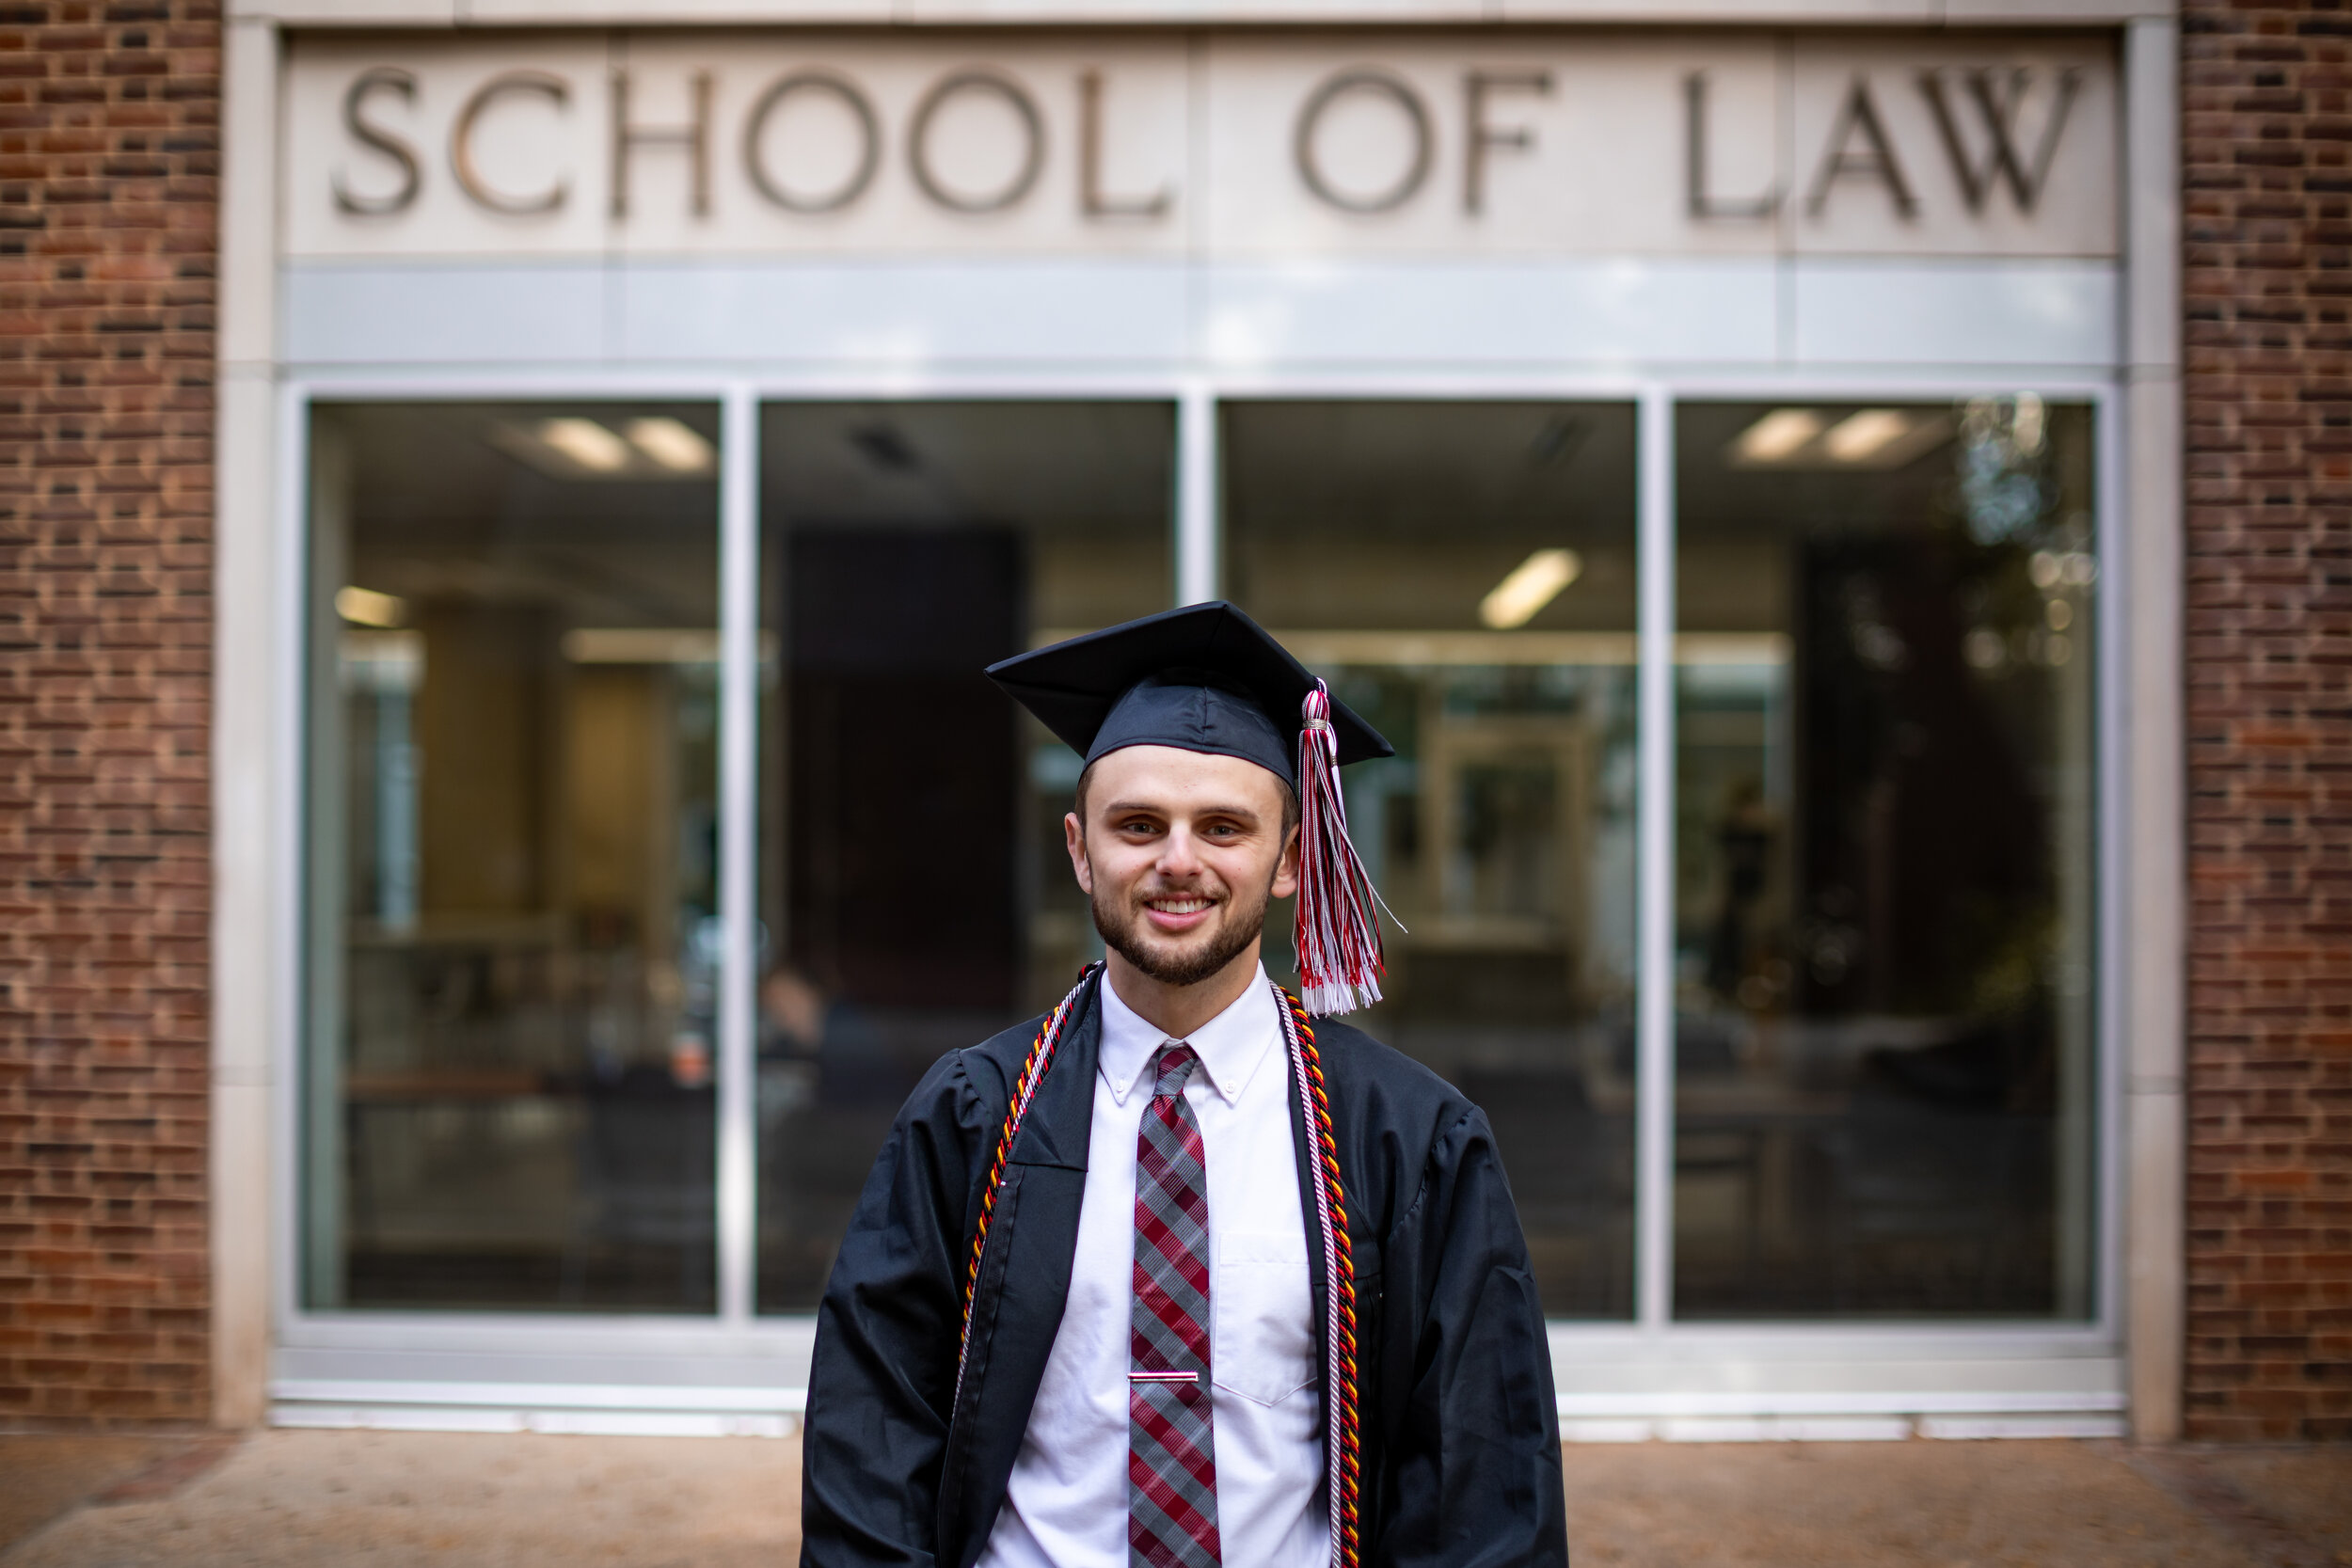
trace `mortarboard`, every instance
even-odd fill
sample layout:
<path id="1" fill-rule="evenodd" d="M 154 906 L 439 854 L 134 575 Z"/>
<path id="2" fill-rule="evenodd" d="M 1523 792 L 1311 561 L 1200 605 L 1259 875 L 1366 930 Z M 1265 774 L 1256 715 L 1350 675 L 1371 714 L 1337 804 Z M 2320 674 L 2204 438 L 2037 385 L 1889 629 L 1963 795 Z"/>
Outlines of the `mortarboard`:
<path id="1" fill-rule="evenodd" d="M 1383 958 L 1375 908 L 1379 902 L 1348 836 L 1336 768 L 1348 763 L 1394 755 L 1394 748 L 1243 611 L 1220 600 L 1148 616 L 1000 661 L 985 673 L 1089 763 L 1113 751 L 1140 744 L 1238 757 L 1267 768 L 1296 792 L 1301 809 L 1300 880 L 1295 934 L 1305 1006 L 1319 1014 L 1347 1011 L 1378 1000 Z"/>
<path id="2" fill-rule="evenodd" d="M 1321 683 L 1243 610 L 1219 600 L 1167 611 L 1072 639 L 991 665 L 986 673 L 1089 763 L 1109 752 L 1138 743 L 1243 757 L 1266 768 L 1296 788 L 1296 745 L 1302 703 Z M 1329 704 L 1339 765 L 1395 754 L 1392 747 L 1364 721 L 1334 698 Z"/>

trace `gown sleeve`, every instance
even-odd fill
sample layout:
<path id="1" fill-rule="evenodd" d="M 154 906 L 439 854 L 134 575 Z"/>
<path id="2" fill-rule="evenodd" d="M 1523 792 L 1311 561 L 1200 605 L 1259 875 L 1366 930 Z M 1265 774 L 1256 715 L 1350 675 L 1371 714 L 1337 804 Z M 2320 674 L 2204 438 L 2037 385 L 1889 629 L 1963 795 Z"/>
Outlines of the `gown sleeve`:
<path id="1" fill-rule="evenodd" d="M 818 1308 L 803 1438 L 802 1568 L 870 1568 L 935 1562 L 937 1505 L 961 1329 L 961 1275 L 964 1223 L 984 1146 L 986 1111 L 967 1069 L 964 1052 L 936 1063 L 902 1109 L 863 1191 Z"/>
<path id="2" fill-rule="evenodd" d="M 1565 1568 L 1568 1560 L 1561 1452 L 1548 1339 L 1521 1228 L 1485 1114 L 1472 1107 L 1436 1141 L 1422 1194 L 1391 1238 L 1387 1257 L 1389 1312 L 1396 1313 L 1398 1293 L 1410 1289 L 1421 1308 L 1394 1326 L 1412 1334 L 1405 1420 L 1391 1441 L 1383 1527 L 1362 1552 L 1367 1568 Z"/>

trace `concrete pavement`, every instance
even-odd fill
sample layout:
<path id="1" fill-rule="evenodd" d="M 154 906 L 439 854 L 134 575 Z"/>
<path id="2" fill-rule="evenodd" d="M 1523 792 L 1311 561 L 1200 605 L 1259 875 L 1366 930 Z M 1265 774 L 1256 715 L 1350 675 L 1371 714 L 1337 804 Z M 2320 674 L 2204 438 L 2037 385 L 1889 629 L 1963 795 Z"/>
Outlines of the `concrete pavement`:
<path id="1" fill-rule="evenodd" d="M 270 1568 L 295 1564 L 362 1568 L 427 1564 L 465 1568 L 781 1568 L 797 1556 L 797 1441 L 277 1431 L 242 1439 L 0 1436 L 0 1568 Z M 2135 1449 L 2113 1443 L 1915 1443 L 1578 1447 L 1566 1458 L 1573 1557 L 1579 1568 L 1841 1568 L 1900 1563 L 1956 1568 L 2342 1568 L 2352 1563 L 2352 1449 Z"/>

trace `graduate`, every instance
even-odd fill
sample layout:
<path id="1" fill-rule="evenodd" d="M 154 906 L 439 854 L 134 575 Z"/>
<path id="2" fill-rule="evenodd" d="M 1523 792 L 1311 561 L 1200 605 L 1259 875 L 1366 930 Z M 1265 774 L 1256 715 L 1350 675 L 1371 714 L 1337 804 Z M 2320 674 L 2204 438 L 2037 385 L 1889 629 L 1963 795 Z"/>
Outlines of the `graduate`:
<path id="1" fill-rule="evenodd" d="M 1238 609 L 1214 602 L 1152 616 L 998 663 L 988 673 L 1087 761 L 1065 828 L 1070 859 L 1108 952 L 1050 1013 L 940 1060 L 902 1109 L 864 1191 L 819 1308 L 805 1426 L 802 1563 L 1005 1568 L 1522 1567 L 1567 1563 L 1560 1449 L 1546 1334 L 1519 1223 L 1485 1114 L 1428 1069 L 1329 1016 L 1378 1000 L 1377 899 L 1347 838 L 1337 768 L 1393 750 Z M 1300 999 L 1269 982 L 1259 951 L 1268 901 L 1295 895 Z M 954 846 L 942 846 L 940 897 L 956 896 Z"/>

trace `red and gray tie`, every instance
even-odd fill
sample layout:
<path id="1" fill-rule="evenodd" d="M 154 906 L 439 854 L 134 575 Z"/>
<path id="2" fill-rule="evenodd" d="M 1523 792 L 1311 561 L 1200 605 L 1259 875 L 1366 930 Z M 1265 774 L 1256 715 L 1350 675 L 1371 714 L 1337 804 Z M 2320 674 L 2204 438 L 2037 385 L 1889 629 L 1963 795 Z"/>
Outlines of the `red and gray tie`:
<path id="1" fill-rule="evenodd" d="M 1182 1091 L 1198 1060 L 1190 1046 L 1170 1041 L 1157 1055 L 1154 1094 L 1142 1117 L 1137 1153 L 1130 1378 L 1130 1568 L 1215 1568 L 1220 1562 L 1210 1391 L 1209 1274 L 1204 1153 L 1198 1122 Z"/>

